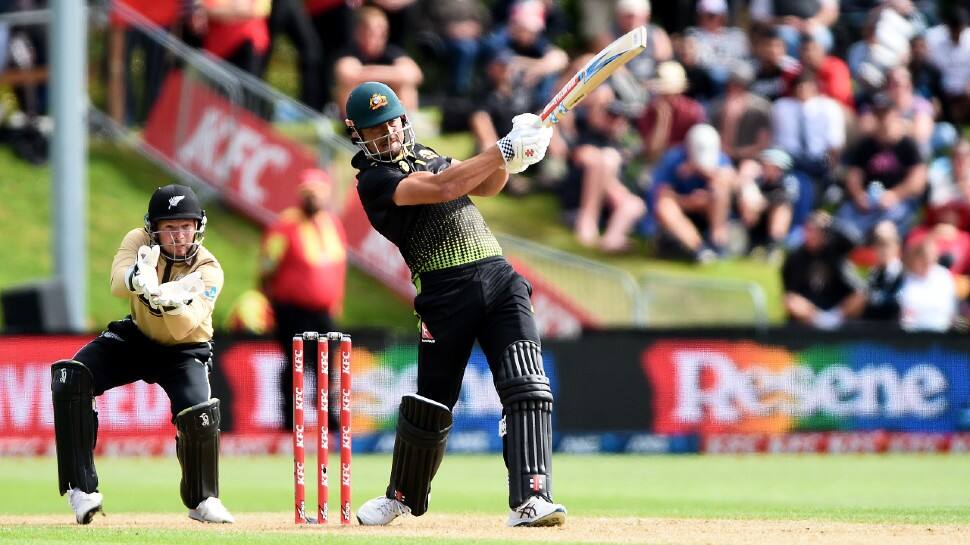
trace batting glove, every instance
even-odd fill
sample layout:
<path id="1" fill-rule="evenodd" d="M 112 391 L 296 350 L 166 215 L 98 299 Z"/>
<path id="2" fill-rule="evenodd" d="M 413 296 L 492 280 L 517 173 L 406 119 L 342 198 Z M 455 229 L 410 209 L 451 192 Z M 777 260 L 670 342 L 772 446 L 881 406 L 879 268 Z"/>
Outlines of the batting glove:
<path id="1" fill-rule="evenodd" d="M 540 161 L 545 154 L 552 136 L 552 127 L 542 127 L 540 118 L 533 114 L 521 114 L 513 118 L 513 128 L 508 134 L 497 142 L 506 164 L 505 168 L 509 173 L 514 174 L 524 171 L 527 167 Z"/>

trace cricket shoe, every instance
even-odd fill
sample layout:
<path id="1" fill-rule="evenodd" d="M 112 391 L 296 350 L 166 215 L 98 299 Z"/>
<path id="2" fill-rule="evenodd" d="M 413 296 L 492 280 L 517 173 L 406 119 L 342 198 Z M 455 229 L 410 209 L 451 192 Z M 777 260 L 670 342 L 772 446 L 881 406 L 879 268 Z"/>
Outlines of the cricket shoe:
<path id="1" fill-rule="evenodd" d="M 190 518 L 201 522 L 214 523 L 235 523 L 234 518 L 218 497 L 209 497 L 199 503 L 196 509 L 190 509 L 188 513 Z"/>
<path id="2" fill-rule="evenodd" d="M 410 514 L 410 508 L 405 505 L 400 501 L 382 496 L 375 498 L 364 503 L 357 511 L 357 519 L 360 524 L 366 526 L 382 526 L 390 524 L 391 522 L 401 516 Z"/>
<path id="3" fill-rule="evenodd" d="M 540 496 L 533 496 L 510 512 L 507 524 L 510 527 L 533 527 L 560 526 L 565 523 L 567 511 L 563 505 L 550 502 Z"/>
<path id="4" fill-rule="evenodd" d="M 102 511 L 103 496 L 100 492 L 87 493 L 75 488 L 67 491 L 67 499 L 76 517 L 76 523 L 85 525 L 90 523 L 97 512 Z"/>

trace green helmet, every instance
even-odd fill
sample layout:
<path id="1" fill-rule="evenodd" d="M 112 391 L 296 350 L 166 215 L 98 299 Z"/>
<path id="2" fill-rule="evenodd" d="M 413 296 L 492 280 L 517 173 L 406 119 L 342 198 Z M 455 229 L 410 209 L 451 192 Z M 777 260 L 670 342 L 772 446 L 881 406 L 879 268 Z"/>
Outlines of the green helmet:
<path id="1" fill-rule="evenodd" d="M 392 162 L 398 160 L 401 154 L 411 152 L 415 141 L 414 131 L 409 122 L 404 108 L 395 92 L 386 84 L 372 81 L 361 84 L 351 91 L 346 104 L 347 118 L 345 122 L 350 136 L 354 142 L 370 160 L 384 162 Z M 402 120 L 400 134 L 392 131 L 372 139 L 364 141 L 361 129 L 376 127 L 399 118 Z"/>
<path id="2" fill-rule="evenodd" d="M 402 116 L 406 115 L 405 109 L 394 91 L 384 83 L 371 81 L 360 84 L 352 90 L 347 101 L 346 108 L 348 119 L 353 122 L 353 127 L 357 129 L 373 127 Z"/>

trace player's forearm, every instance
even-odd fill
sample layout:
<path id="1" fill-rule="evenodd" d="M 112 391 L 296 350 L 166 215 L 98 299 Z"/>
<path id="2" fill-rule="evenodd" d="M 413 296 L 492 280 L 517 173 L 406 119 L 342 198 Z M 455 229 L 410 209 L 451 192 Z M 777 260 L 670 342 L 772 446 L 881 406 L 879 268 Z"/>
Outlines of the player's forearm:
<path id="1" fill-rule="evenodd" d="M 129 268 L 135 263 L 135 254 L 126 252 L 124 256 L 120 252 L 115 257 L 112 266 L 112 273 L 110 279 L 110 291 L 113 297 L 128 297 L 131 293 L 126 282 L 126 278 Z"/>
<path id="2" fill-rule="evenodd" d="M 489 176 L 477 187 L 469 193 L 476 196 L 493 196 L 499 194 L 506 184 L 509 177 L 505 169 L 500 168 L 496 170 Z"/>
<path id="3" fill-rule="evenodd" d="M 493 176 L 508 176 L 503 168 L 505 163 L 502 154 L 497 145 L 492 145 L 480 154 L 451 167 L 434 176 L 434 181 L 439 187 L 445 202 L 468 194 L 478 187 L 487 179 Z"/>

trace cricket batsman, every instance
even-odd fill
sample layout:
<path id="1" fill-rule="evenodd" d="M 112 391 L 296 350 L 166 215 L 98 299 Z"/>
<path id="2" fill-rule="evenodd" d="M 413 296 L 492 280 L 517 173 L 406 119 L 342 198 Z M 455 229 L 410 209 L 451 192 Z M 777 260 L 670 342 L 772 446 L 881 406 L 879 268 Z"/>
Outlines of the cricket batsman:
<path id="1" fill-rule="evenodd" d="M 357 191 L 372 226 L 397 246 L 412 273 L 417 292 L 413 305 L 421 323 L 416 394 L 404 395 L 400 407 L 389 482 L 385 495 L 362 504 L 357 515 L 362 525 L 386 525 L 402 515 L 422 516 L 428 509 L 430 485 L 441 462 L 467 362 L 476 339 L 486 355 L 504 411 L 500 429 L 509 484 L 509 526 L 557 526 L 565 523 L 566 509 L 552 500 L 551 473 L 551 422 L 553 395 L 543 368 L 539 336 L 531 305 L 531 285 L 508 264 L 498 243 L 469 196 L 494 196 L 502 190 L 510 173 L 518 173 L 543 159 L 553 131 L 541 126 L 539 117 L 527 113 L 514 117 L 512 130 L 494 145 L 464 162 L 442 156 L 417 142 L 405 109 L 391 88 L 380 82 L 366 82 L 353 89 L 346 104 L 348 132 L 360 149 L 351 162 L 358 171 Z"/>
<path id="2" fill-rule="evenodd" d="M 223 283 L 223 272 L 216 258 L 202 246 L 207 217 L 192 189 L 177 184 L 158 188 L 150 198 L 143 227 L 131 230 L 124 237 L 112 263 L 110 280 L 111 294 L 128 299 L 131 314 L 108 324 L 108 328 L 71 358 L 52 364 L 52 395 L 60 495 L 66 494 L 78 524 L 89 524 L 103 504 L 93 457 L 98 425 L 94 398 L 113 388 L 140 380 L 160 385 L 170 399 L 172 417 L 177 430 L 176 451 L 181 467 L 181 496 L 191 518 L 202 522 L 231 523 L 235 520 L 219 499 L 218 466 L 220 412 L 218 399 L 211 398 L 209 375 L 212 364 L 212 312 Z"/>

